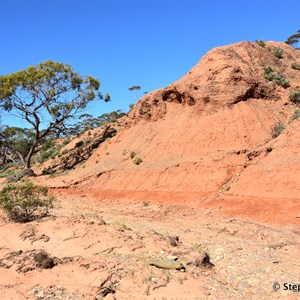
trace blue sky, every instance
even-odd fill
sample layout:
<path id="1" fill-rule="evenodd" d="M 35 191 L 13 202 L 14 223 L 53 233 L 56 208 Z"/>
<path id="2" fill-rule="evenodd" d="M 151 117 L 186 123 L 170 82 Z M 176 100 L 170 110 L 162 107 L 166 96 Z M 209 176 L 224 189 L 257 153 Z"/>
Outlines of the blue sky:
<path id="1" fill-rule="evenodd" d="M 237 1 L 155 0 L 124 0 L 88 1 L 57 0 L 51 1 L 43 0 L 29 1 L 0 0 L 1 45 L 0 50 L 0 74 L 10 73 L 49 59 L 71 64 L 78 73 L 95 77 L 101 80 L 101 92 L 110 94 L 112 99 L 110 103 L 99 102 L 92 105 L 89 112 L 97 116 L 104 112 L 120 109 L 127 112 L 129 104 L 135 102 L 134 96 L 127 89 L 134 85 L 141 85 L 142 91 L 149 92 L 167 85 L 180 78 L 192 68 L 206 52 L 212 48 L 244 40 L 254 41 L 257 39 L 283 41 L 300 28 L 299 17 L 300 1 L 277 1 L 267 0 L 255 1 L 241 0 Z"/>

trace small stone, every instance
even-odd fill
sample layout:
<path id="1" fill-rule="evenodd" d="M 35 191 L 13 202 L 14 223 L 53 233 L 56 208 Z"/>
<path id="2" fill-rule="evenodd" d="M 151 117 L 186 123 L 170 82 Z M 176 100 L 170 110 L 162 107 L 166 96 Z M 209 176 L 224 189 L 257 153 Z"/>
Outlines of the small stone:
<path id="1" fill-rule="evenodd" d="M 177 260 L 178 258 L 178 257 L 174 255 L 171 255 L 167 256 L 168 259 L 173 260 Z"/>
<path id="2" fill-rule="evenodd" d="M 226 277 L 220 276 L 216 279 L 224 285 L 227 285 L 228 283 L 226 279 L 224 278 Z"/>
<path id="3" fill-rule="evenodd" d="M 243 288 L 247 289 L 251 287 L 251 285 L 246 281 L 244 280 L 240 282 L 239 285 Z"/>
<path id="4" fill-rule="evenodd" d="M 36 297 L 39 299 L 44 299 L 45 296 L 43 291 L 40 291 L 37 295 L 36 293 Z"/>

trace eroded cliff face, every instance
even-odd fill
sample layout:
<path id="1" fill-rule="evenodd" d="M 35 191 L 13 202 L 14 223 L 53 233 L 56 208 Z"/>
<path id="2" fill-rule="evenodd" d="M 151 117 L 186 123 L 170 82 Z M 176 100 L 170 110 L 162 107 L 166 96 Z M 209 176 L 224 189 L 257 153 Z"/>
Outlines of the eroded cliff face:
<path id="1" fill-rule="evenodd" d="M 66 181 L 66 185 L 84 186 L 95 191 L 105 190 L 124 191 L 187 193 L 209 194 L 216 193 L 234 194 L 254 196 L 300 198 L 300 172 L 299 135 L 300 120 L 289 121 L 297 106 L 289 100 L 289 92 L 298 86 L 300 79 L 300 71 L 292 69 L 291 64 L 296 61 L 300 65 L 300 53 L 287 45 L 282 43 L 268 42 L 265 48 L 246 41 L 211 50 L 182 78 L 169 86 L 150 93 L 141 99 L 116 128 L 117 134 L 100 145 L 85 163 L 85 168 L 77 167 L 69 172 L 73 177 Z M 265 67 L 271 67 L 278 75 L 284 75 L 290 84 L 290 88 L 284 88 L 264 78 Z M 287 129 L 276 139 L 272 138 L 272 129 L 277 122 L 282 122 Z M 283 58 L 276 58 L 272 50 L 279 47 L 283 49 Z M 143 160 L 140 164 L 133 163 L 136 156 Z M 56 185 L 63 184 L 54 178 L 51 184 Z"/>
<path id="2" fill-rule="evenodd" d="M 299 73 L 291 68 L 291 63 L 299 60 L 299 53 L 286 44 L 280 43 L 269 42 L 267 46 L 263 48 L 256 44 L 245 41 L 232 45 L 216 48 L 208 52 L 191 71 L 187 73 L 184 77 L 165 88 L 153 92 L 144 97 L 129 114 L 129 117 L 137 121 L 141 118 L 155 120 L 159 119 L 167 112 L 167 103 L 171 102 L 179 104 L 183 106 L 194 106 L 195 111 L 211 114 L 222 108 L 250 99 L 255 99 L 278 100 L 282 96 L 281 89 L 278 89 L 274 83 L 265 79 L 263 68 L 271 66 L 279 74 L 286 74 L 293 87 L 299 83 Z M 283 48 L 284 54 L 282 59 L 276 58 L 272 50 L 278 47 Z"/>

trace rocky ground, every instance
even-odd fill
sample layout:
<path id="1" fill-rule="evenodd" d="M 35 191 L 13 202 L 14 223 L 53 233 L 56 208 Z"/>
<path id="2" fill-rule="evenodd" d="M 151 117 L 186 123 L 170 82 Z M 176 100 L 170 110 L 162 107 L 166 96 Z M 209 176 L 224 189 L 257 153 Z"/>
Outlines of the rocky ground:
<path id="1" fill-rule="evenodd" d="M 155 201 L 105 200 L 99 201 L 84 195 L 73 196 L 65 192 L 60 194 L 60 203 L 49 217 L 24 224 L 18 224 L 8 221 L 3 214 L 0 223 L 0 282 L 2 293 L 1 299 L 202 299 L 297 299 L 300 293 L 282 289 L 284 283 L 300 284 L 299 241 L 300 231 L 296 224 L 281 225 L 268 222 L 250 220 L 244 217 L 222 214 L 220 208 L 192 202 L 188 204 L 181 202 L 170 203 Z M 280 291 L 274 291 L 273 286 L 277 281 L 281 286 Z"/>

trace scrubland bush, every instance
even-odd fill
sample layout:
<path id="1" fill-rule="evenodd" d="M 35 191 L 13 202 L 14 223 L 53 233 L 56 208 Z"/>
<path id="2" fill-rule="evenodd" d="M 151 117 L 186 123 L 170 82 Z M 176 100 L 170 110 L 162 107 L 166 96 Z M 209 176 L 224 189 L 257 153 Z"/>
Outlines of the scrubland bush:
<path id="1" fill-rule="evenodd" d="M 289 82 L 284 75 L 281 74 L 277 74 L 271 67 L 267 67 L 265 68 L 264 69 L 264 76 L 267 80 L 272 81 L 273 81 L 278 85 L 284 87 L 282 88 L 286 88 L 290 87 L 290 83 Z"/>
<path id="2" fill-rule="evenodd" d="M 278 122 L 272 129 L 272 137 L 275 138 L 279 136 L 285 128 L 285 127 L 282 122 Z"/>
<path id="3" fill-rule="evenodd" d="M 265 47 L 266 45 L 265 41 L 263 40 L 258 40 L 254 41 L 257 42 L 255 43 L 262 47 Z"/>
<path id="4" fill-rule="evenodd" d="M 279 47 L 275 47 L 273 50 L 273 53 L 275 57 L 280 59 L 283 58 L 283 49 Z"/>
<path id="5" fill-rule="evenodd" d="M 300 70 L 300 64 L 299 64 L 295 62 L 294 61 L 291 65 L 292 69 L 296 70 Z"/>
<path id="6" fill-rule="evenodd" d="M 289 96 L 290 100 L 296 104 L 300 104 L 300 89 L 298 88 L 296 89 L 295 89 L 292 91 L 291 92 Z"/>
<path id="7" fill-rule="evenodd" d="M 55 199 L 54 197 L 48 195 L 48 189 L 45 187 L 35 185 L 31 182 L 21 182 L 19 183 L 9 184 L 3 187 L 0 193 L 0 207 L 8 214 L 9 218 L 15 221 L 20 222 L 27 222 L 33 219 L 38 216 L 42 217 L 47 215 L 49 211 L 53 206 Z"/>

